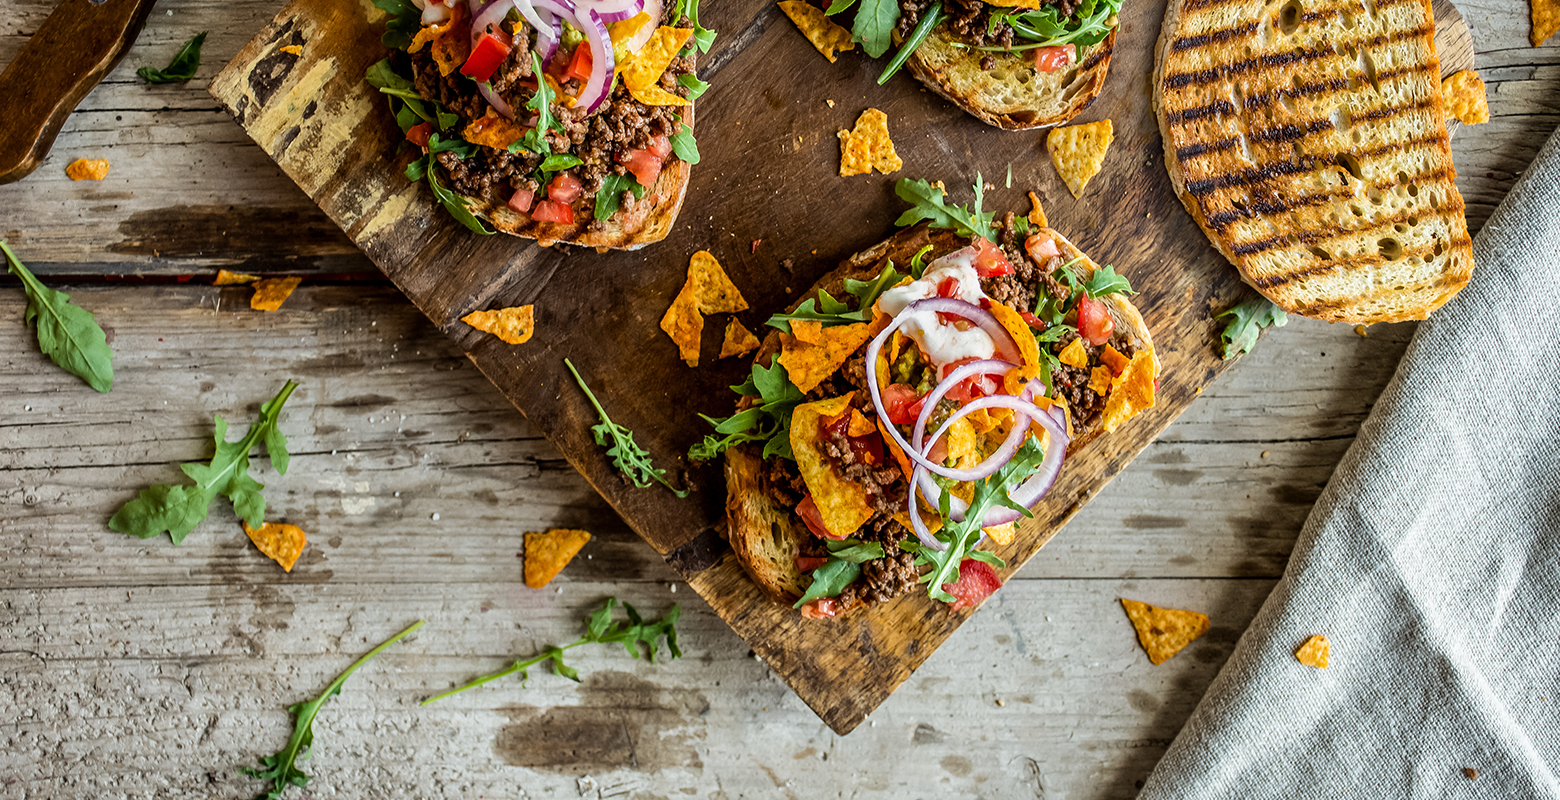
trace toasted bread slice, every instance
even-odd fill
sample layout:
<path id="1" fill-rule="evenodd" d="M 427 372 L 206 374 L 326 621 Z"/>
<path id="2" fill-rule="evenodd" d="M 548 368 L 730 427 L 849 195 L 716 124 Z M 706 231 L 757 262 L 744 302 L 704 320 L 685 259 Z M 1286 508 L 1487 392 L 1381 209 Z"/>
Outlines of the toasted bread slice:
<path id="1" fill-rule="evenodd" d="M 906 62 L 914 75 L 936 92 L 988 124 L 1007 130 L 1033 129 L 1064 124 L 1089 106 L 1100 93 L 1106 77 L 1117 32 L 1113 31 L 1098 44 L 1079 48 L 1077 65 L 1050 73 L 1037 71 L 1028 51 L 1013 53 L 985 53 L 958 46 L 958 42 L 945 23 L 934 30 Z M 981 70 L 981 60 L 989 54 L 996 62 L 991 70 Z"/>
<path id="2" fill-rule="evenodd" d="M 791 604 L 803 594 L 808 581 L 795 565 L 802 537 L 809 534 L 794 508 L 782 508 L 763 488 L 763 464 L 758 445 L 743 445 L 727 451 L 725 465 L 728 494 L 726 504 L 728 537 L 740 565 L 774 602 Z M 791 305 L 791 312 L 822 288 L 835 296 L 845 296 L 846 279 L 866 281 L 878 276 L 886 260 L 905 265 L 928 244 L 934 249 L 925 257 L 927 262 L 968 245 L 968 240 L 952 232 L 918 225 L 901 231 L 889 239 L 855 255 L 826 275 Z M 1105 296 L 1104 300 L 1118 331 L 1123 332 L 1139 352 L 1154 352 L 1150 332 L 1140 312 L 1122 294 Z M 1047 227 L 1038 229 L 1054 237 L 1064 259 L 1082 258 L 1072 267 L 1080 278 L 1087 279 L 1097 266 L 1059 233 Z M 765 365 L 781 350 L 780 332 L 770 329 L 755 357 Z M 1096 425 L 1073 437 L 1068 447 L 1069 455 L 1099 436 L 1104 431 Z M 1160 361 L 1153 355 L 1156 375 Z"/>
<path id="3" fill-rule="evenodd" d="M 1465 286 L 1473 268 L 1471 245 L 1446 131 L 1431 0 L 1170 0 L 1157 49 L 1154 97 L 1173 187 L 1199 226 L 1253 287 L 1288 312 L 1331 321 L 1366 323 L 1423 318 Z"/>

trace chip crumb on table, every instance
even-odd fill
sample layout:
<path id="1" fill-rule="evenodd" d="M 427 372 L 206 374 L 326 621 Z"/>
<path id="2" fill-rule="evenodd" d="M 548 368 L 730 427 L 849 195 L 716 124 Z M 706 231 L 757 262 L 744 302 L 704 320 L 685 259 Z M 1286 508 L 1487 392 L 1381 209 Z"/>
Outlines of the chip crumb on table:
<path id="1" fill-rule="evenodd" d="M 491 334 L 511 345 L 523 344 L 531 339 L 534 333 L 534 304 L 529 304 L 524 306 L 474 311 L 462 317 L 461 321 L 478 330 Z"/>
<path id="2" fill-rule="evenodd" d="M 108 159 L 88 159 L 82 158 L 71 162 L 66 168 L 66 174 L 72 181 L 91 180 L 101 181 L 105 179 L 110 169 L 110 165 Z"/>
<path id="3" fill-rule="evenodd" d="M 1301 664 L 1320 669 L 1327 669 L 1330 661 L 1330 643 L 1326 636 L 1318 634 L 1310 637 L 1294 652 L 1295 657 Z"/>
<path id="4" fill-rule="evenodd" d="M 1447 117 L 1457 120 L 1465 124 L 1478 124 L 1487 123 L 1490 118 L 1485 85 L 1478 73 L 1473 70 L 1463 70 L 1445 78 L 1442 85 Z"/>
<path id="5" fill-rule="evenodd" d="M 1120 602 L 1136 630 L 1139 641 L 1153 665 L 1159 665 L 1175 655 L 1206 632 L 1209 626 L 1209 617 L 1202 613 L 1185 610 L 1162 608 L 1120 597 Z"/>
<path id="6" fill-rule="evenodd" d="M 1463 772 L 1469 780 L 1476 780 L 1479 776 L 1479 772 L 1477 769 L 1470 767 L 1463 768 Z"/>
<path id="7" fill-rule="evenodd" d="M 1046 143 L 1053 164 L 1074 197 L 1081 199 L 1088 182 L 1101 171 L 1104 158 L 1113 140 L 1112 120 L 1106 119 L 1097 122 L 1053 128 L 1047 136 Z"/>
<path id="8" fill-rule="evenodd" d="M 682 360 L 690 367 L 697 367 L 705 314 L 718 313 L 735 313 L 749 309 L 748 303 L 727 275 L 715 257 L 709 251 L 699 250 L 690 259 L 686 281 L 661 320 L 660 327 L 678 346 Z"/>
<path id="9" fill-rule="evenodd" d="M 1529 0 L 1531 17 L 1530 43 L 1535 47 L 1542 46 L 1560 27 L 1560 0 Z"/>
<path id="10" fill-rule="evenodd" d="M 307 543 L 306 533 L 296 525 L 277 523 L 265 523 L 258 529 L 250 527 L 247 522 L 241 522 L 243 530 L 259 551 L 279 564 L 286 572 L 290 572 Z"/>
<path id="11" fill-rule="evenodd" d="M 301 277 L 293 276 L 287 277 L 262 279 L 254 283 L 255 291 L 250 303 L 251 309 L 269 312 L 275 312 L 282 306 L 301 282 Z"/>
<path id="12" fill-rule="evenodd" d="M 842 130 L 838 132 L 841 148 L 840 176 L 845 177 L 871 173 L 874 169 L 883 174 L 889 174 L 899 170 L 903 164 L 889 135 L 887 114 L 878 109 L 869 107 L 858 118 L 852 131 Z"/>
<path id="13" fill-rule="evenodd" d="M 540 589 L 549 584 L 579 552 L 592 537 L 587 531 L 572 529 L 552 529 L 545 532 L 526 532 L 524 536 L 525 547 L 523 564 L 524 582 L 529 588 Z"/>

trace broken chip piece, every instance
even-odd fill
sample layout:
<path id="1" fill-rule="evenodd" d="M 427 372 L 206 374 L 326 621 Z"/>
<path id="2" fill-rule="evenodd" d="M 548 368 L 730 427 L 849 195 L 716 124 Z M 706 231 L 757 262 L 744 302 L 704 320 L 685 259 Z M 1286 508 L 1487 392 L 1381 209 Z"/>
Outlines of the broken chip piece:
<path id="1" fill-rule="evenodd" d="M 804 393 L 809 392 L 835 372 L 863 345 L 875 334 L 874 326 L 868 322 L 822 328 L 819 344 L 808 344 L 793 336 L 781 335 L 782 351 L 778 358 L 793 384 Z"/>
<path id="2" fill-rule="evenodd" d="M 849 412 L 853 392 L 838 397 L 798 405 L 793 412 L 789 437 L 796 464 L 819 514 L 819 521 L 833 538 L 843 538 L 855 532 L 874 515 L 868 492 L 861 483 L 843 477 L 825 452 L 828 442 L 824 438 L 822 422 Z"/>
<path id="3" fill-rule="evenodd" d="M 672 61 L 683 48 L 694 32 L 692 28 L 681 28 L 662 26 L 655 31 L 645 45 L 620 65 L 620 71 L 625 85 L 635 99 L 646 105 L 655 106 L 690 105 L 690 101 L 660 87 L 659 82 Z"/>
<path id="4" fill-rule="evenodd" d="M 1473 70 L 1463 70 L 1452 75 L 1443 80 L 1442 87 L 1447 116 L 1466 124 L 1480 124 L 1490 120 L 1485 85 L 1478 73 Z"/>
<path id="5" fill-rule="evenodd" d="M 106 178 L 110 167 L 108 159 L 77 159 L 69 164 L 66 169 L 67 176 L 73 181 L 90 180 L 100 181 Z"/>
<path id="6" fill-rule="evenodd" d="M 1137 601 L 1120 598 L 1121 602 L 1137 632 L 1140 643 L 1154 665 L 1163 663 L 1205 633 L 1209 626 L 1209 619 L 1206 615 L 1192 611 L 1160 608 Z"/>
<path id="7" fill-rule="evenodd" d="M 461 134 L 468 142 L 501 150 L 506 149 L 509 145 L 523 137 L 528 130 L 513 121 L 500 116 L 490 105 L 485 115 L 468 123 Z"/>
<path id="8" fill-rule="evenodd" d="M 837 60 L 836 53 L 855 49 L 851 32 L 830 20 L 823 10 L 803 0 L 783 0 L 777 4 L 816 49 L 832 63 Z M 831 108 L 834 101 L 829 101 Z"/>
<path id="9" fill-rule="evenodd" d="M 883 174 L 888 174 L 899 170 L 903 164 L 896 152 L 887 127 L 888 119 L 886 113 L 874 108 L 869 108 L 860 115 L 852 131 L 841 130 L 837 133 L 841 144 L 840 176 L 868 174 L 874 169 Z"/>
<path id="10" fill-rule="evenodd" d="M 254 283 L 261 280 L 259 276 L 242 273 L 232 272 L 224 269 L 220 269 L 214 281 L 213 285 L 217 286 L 240 285 Z"/>
<path id="11" fill-rule="evenodd" d="M 1041 201 L 1034 191 L 1029 191 L 1028 196 L 1033 207 L 1027 216 L 1028 221 L 1034 225 L 1042 227 L 1048 227 L 1048 220 L 1043 208 Z"/>
<path id="12" fill-rule="evenodd" d="M 301 56 L 302 49 L 301 45 L 294 44 L 292 45 L 288 45 L 278 48 L 279 51 L 296 56 Z"/>
<path id="13" fill-rule="evenodd" d="M 1151 348 L 1137 352 L 1128 363 L 1124 371 L 1113 379 L 1102 422 L 1105 431 L 1109 433 L 1141 412 L 1154 406 L 1158 371 L 1158 363 Z"/>
<path id="14" fill-rule="evenodd" d="M 1548 38 L 1560 29 L 1560 0 L 1529 0 L 1531 16 L 1531 23 L 1530 42 L 1535 47 L 1542 46 Z"/>
<path id="15" fill-rule="evenodd" d="M 1068 366 L 1080 369 L 1085 368 L 1088 362 L 1088 355 L 1082 337 L 1075 337 L 1058 355 L 1059 361 Z"/>
<path id="16" fill-rule="evenodd" d="M 462 317 L 461 321 L 476 329 L 493 335 L 511 345 L 523 344 L 531 338 L 534 332 L 534 305 L 529 304 L 524 306 L 505 308 L 488 311 L 474 311 Z"/>
<path id="17" fill-rule="evenodd" d="M 1328 668 L 1330 656 L 1330 641 L 1323 635 L 1317 634 L 1307 639 L 1294 653 L 1296 660 L 1305 665 L 1322 669 Z"/>
<path id="18" fill-rule="evenodd" d="M 755 349 L 760 345 L 760 341 L 734 317 L 728 322 L 719 358 L 743 355 Z"/>
<path id="19" fill-rule="evenodd" d="M 262 279 L 255 283 L 255 291 L 250 304 L 252 309 L 270 312 L 277 311 L 290 296 L 301 282 L 302 277 L 290 277 Z"/>
<path id="20" fill-rule="evenodd" d="M 1111 120 L 1107 119 L 1098 122 L 1055 128 L 1047 136 L 1047 148 L 1057 171 L 1075 198 L 1081 198 L 1087 184 L 1101 169 L 1105 155 L 1113 139 L 1113 129 Z"/>
<path id="21" fill-rule="evenodd" d="M 661 320 L 660 326 L 679 347 L 681 357 L 691 368 L 698 365 L 700 339 L 702 335 L 704 314 L 717 313 L 732 313 L 748 309 L 748 304 L 723 270 L 713 255 L 701 249 L 691 257 L 686 282 Z"/>
<path id="22" fill-rule="evenodd" d="M 306 535 L 302 529 L 294 525 L 278 523 L 264 523 L 258 530 L 241 521 L 243 530 L 259 551 L 279 564 L 285 571 L 290 572 L 307 543 Z"/>
<path id="23" fill-rule="evenodd" d="M 553 529 L 546 532 L 526 532 L 524 536 L 525 547 L 524 558 L 524 582 L 528 587 L 539 589 L 549 584 L 577 554 L 592 536 L 584 530 Z"/>

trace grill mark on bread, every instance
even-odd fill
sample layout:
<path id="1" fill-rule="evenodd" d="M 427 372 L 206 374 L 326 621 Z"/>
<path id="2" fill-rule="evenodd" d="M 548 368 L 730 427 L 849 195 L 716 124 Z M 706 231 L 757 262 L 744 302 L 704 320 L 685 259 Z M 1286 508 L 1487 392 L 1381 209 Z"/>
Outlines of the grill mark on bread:
<path id="1" fill-rule="evenodd" d="M 1295 124 L 1288 124 L 1248 134 L 1248 139 L 1253 142 L 1268 143 L 1283 143 L 1295 141 L 1316 133 L 1333 130 L 1334 126 L 1330 119 L 1322 118 L 1312 120 L 1303 125 Z"/>
<path id="2" fill-rule="evenodd" d="M 1408 75 L 1416 75 L 1422 73 L 1429 72 L 1433 69 L 1438 69 L 1438 65 L 1427 62 L 1423 62 L 1419 64 L 1378 73 L 1377 80 L 1382 83 Z"/>
<path id="3" fill-rule="evenodd" d="M 1369 267 L 1388 262 L 1380 253 L 1373 255 L 1356 255 L 1343 259 L 1333 259 L 1313 266 L 1274 275 L 1253 279 L 1253 285 L 1259 289 L 1269 289 L 1284 285 L 1298 280 L 1333 271 L 1342 266 Z M 1416 257 L 1429 259 L 1435 257 L 1435 245 L 1431 245 L 1404 251 L 1400 260 Z M 1457 249 L 1471 246 L 1471 239 L 1467 237 L 1460 237 L 1447 244 L 1437 244 L 1448 249 Z M 1430 285 L 1435 286 L 1443 286 L 1447 280 L 1458 282 L 1456 277 L 1443 275 Z"/>
<path id="4" fill-rule="evenodd" d="M 1302 196 L 1296 199 L 1258 200 L 1250 203 L 1243 209 L 1218 212 L 1205 216 L 1208 224 L 1222 236 L 1229 226 L 1244 219 L 1251 219 L 1288 212 L 1325 203 L 1337 198 L 1354 196 L 1354 188 L 1345 186 L 1321 192 Z M 1401 185 L 1439 181 L 1448 175 L 1448 169 L 1443 168 L 1431 170 L 1398 180 L 1371 183 L 1369 188 L 1378 191 L 1389 191 Z M 1250 255 L 1284 243 L 1284 237 L 1272 237 L 1265 240 L 1234 246 L 1234 250 L 1243 255 Z M 1445 212 L 1463 209 L 1460 194 L 1458 200 L 1446 208 L 1434 209 L 1433 216 L 1438 216 Z M 1344 231 L 1345 234 L 1359 231 Z"/>
<path id="5" fill-rule="evenodd" d="M 1233 148 L 1239 144 L 1239 137 L 1230 137 L 1210 143 L 1197 143 L 1176 149 L 1176 158 L 1183 162 L 1208 153 L 1216 153 Z"/>
<path id="6" fill-rule="evenodd" d="M 1254 71 L 1271 71 L 1304 62 L 1337 55 L 1334 49 L 1313 49 L 1259 56 L 1197 71 L 1168 74 L 1163 78 L 1163 86 L 1167 89 L 1176 89 L 1215 82 L 1224 78 Z"/>
<path id="7" fill-rule="evenodd" d="M 1235 107 L 1230 101 L 1221 99 L 1205 106 L 1198 107 L 1179 112 L 1174 112 L 1167 115 L 1167 121 L 1172 125 L 1177 125 L 1195 121 L 1219 114 L 1231 114 L 1235 113 Z"/>
<path id="8" fill-rule="evenodd" d="M 1244 37 L 1252 34 L 1258 29 L 1259 23 L 1249 22 L 1242 25 L 1222 29 L 1194 36 L 1177 38 L 1171 45 L 1172 53 L 1201 47 L 1211 44 L 1222 43 L 1230 39 Z"/>
<path id="9" fill-rule="evenodd" d="M 1433 219 L 1446 218 L 1462 212 L 1463 206 L 1459 203 L 1454 206 L 1434 210 L 1427 214 L 1403 212 L 1393 216 L 1376 220 L 1362 227 L 1286 234 L 1242 245 L 1236 245 L 1232 249 L 1237 255 L 1246 256 L 1253 255 L 1282 246 L 1292 246 L 1311 245 L 1347 237 L 1372 234 L 1376 231 L 1415 219 L 1421 223 Z M 1252 278 L 1256 283 L 1271 278 Z"/>
<path id="10" fill-rule="evenodd" d="M 1402 106 L 1386 106 L 1370 110 L 1354 118 L 1354 122 L 1373 122 L 1392 117 L 1403 113 L 1431 108 L 1435 105 L 1433 98 L 1427 98 L 1418 102 Z"/>
<path id="11" fill-rule="evenodd" d="M 1109 58 L 1113 51 L 1113 45 L 1106 43 L 1106 46 L 1093 52 L 1085 62 L 1080 67 L 1081 70 L 1086 71 L 1091 70 L 1102 61 Z"/>
<path id="12" fill-rule="evenodd" d="M 1309 172 L 1321 163 L 1316 157 L 1307 156 L 1295 161 L 1277 162 L 1215 176 L 1197 181 L 1187 182 L 1185 186 L 1187 192 L 1195 197 L 1201 197 L 1223 188 L 1248 185 L 1265 181 L 1279 177 Z"/>

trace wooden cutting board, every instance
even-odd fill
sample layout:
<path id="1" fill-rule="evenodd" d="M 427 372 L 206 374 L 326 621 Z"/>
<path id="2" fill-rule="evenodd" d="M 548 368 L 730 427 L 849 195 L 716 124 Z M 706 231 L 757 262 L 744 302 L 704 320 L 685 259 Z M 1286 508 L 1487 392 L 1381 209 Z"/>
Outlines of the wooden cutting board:
<path id="1" fill-rule="evenodd" d="M 891 189 L 900 176 L 946 180 L 955 202 L 970 202 L 969 183 L 984 173 L 987 209 L 1026 211 L 1025 191 L 1038 191 L 1054 225 L 1099 262 L 1113 264 L 1133 282 L 1164 366 L 1157 407 L 1067 462 L 1054 489 L 1003 555 L 1016 571 L 1226 367 L 1215 351 L 1220 327 L 1210 314 L 1250 296 L 1231 267 L 1210 247 L 1170 190 L 1151 104 L 1152 53 L 1164 4 L 1127 2 L 1106 90 L 1078 122 L 1111 118 L 1117 140 L 1082 202 L 1069 196 L 1043 150 L 1043 132 L 1003 132 L 986 126 L 933 95 L 905 73 L 881 88 L 874 83 L 883 63 L 851 52 L 831 65 L 810 46 L 770 0 L 706 0 L 702 19 L 720 35 L 698 72 L 715 87 L 700 100 L 697 132 L 704 160 L 696 167 L 680 219 L 667 240 L 632 253 L 542 247 L 513 237 L 472 235 L 440 209 L 424 185 L 406 182 L 401 171 L 411 157 L 381 97 L 361 80 L 367 67 L 384 56 L 382 15 L 369 4 L 295 0 L 236 56 L 210 87 L 212 93 L 276 162 L 555 444 L 636 530 L 831 728 L 843 735 L 862 721 L 969 616 L 916 595 L 837 619 L 811 622 L 766 600 L 740 569 L 721 535 L 724 489 L 718 465 L 692 469 L 681 455 L 709 430 L 694 412 L 726 416 L 748 363 L 716 359 L 724 314 L 706 324 L 701 368 L 687 368 L 658 324 L 697 249 L 713 251 L 753 306 L 738 317 L 752 330 L 849 255 L 887 237 L 903 206 Z M 565 369 L 563 357 L 575 363 L 613 417 L 695 493 L 683 501 L 661 488 L 635 489 L 621 479 L 590 435 L 596 415 Z M 904 169 L 893 176 L 839 177 L 837 132 L 870 106 L 885 110 Z M 509 346 L 458 321 L 469 311 L 536 303 L 537 334 L 527 345 Z M 1471 37 L 1454 7 L 1438 5 L 1439 39 L 1445 72 L 1472 67 Z"/>

